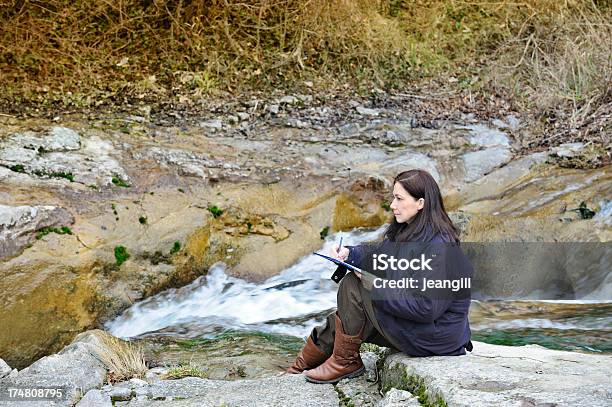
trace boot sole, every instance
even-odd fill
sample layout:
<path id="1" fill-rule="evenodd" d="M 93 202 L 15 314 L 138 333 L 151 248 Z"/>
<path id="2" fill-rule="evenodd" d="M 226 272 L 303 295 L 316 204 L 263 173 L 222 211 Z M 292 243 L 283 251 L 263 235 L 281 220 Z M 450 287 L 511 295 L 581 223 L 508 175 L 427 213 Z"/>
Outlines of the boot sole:
<path id="1" fill-rule="evenodd" d="M 363 374 L 365 371 L 365 366 L 362 366 L 361 368 L 355 371 L 332 380 L 324 381 L 313 379 L 307 376 L 305 376 L 307 381 L 311 383 L 322 384 L 334 384 L 344 379 L 354 378 L 359 376 Z"/>

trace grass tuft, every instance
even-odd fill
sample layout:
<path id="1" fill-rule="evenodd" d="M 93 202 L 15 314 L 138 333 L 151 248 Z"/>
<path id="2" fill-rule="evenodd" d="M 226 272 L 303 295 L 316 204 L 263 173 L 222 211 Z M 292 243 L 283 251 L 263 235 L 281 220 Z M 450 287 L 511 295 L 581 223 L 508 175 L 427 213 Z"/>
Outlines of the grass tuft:
<path id="1" fill-rule="evenodd" d="M 212 214 L 214 218 L 217 218 L 223 214 L 223 210 L 221 210 L 218 206 L 214 205 L 209 205 L 207 208 L 208 211 Z"/>
<path id="2" fill-rule="evenodd" d="M 125 181 L 118 176 L 114 176 L 111 178 L 111 182 L 115 185 L 120 187 L 124 187 L 127 188 L 131 186 Z"/>
<path id="3" fill-rule="evenodd" d="M 101 362 L 105 365 L 108 370 L 108 383 L 118 382 L 134 378 L 144 378 L 148 370 L 142 349 L 135 345 L 105 333 L 106 334 L 100 336 L 102 346 L 97 349 L 97 356 Z"/>
<path id="4" fill-rule="evenodd" d="M 195 366 L 188 365 L 186 366 L 179 366 L 170 368 L 164 377 L 164 379 L 181 379 L 187 377 L 209 378 L 206 372 Z"/>
<path id="5" fill-rule="evenodd" d="M 173 255 L 177 253 L 181 250 L 181 244 L 179 241 L 175 241 L 170 251 L 170 255 Z"/>

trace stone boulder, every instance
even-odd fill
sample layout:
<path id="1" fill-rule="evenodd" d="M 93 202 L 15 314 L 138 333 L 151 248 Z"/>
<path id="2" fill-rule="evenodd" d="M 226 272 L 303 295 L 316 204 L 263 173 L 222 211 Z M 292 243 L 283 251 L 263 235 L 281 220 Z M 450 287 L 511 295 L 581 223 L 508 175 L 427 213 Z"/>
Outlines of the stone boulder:
<path id="1" fill-rule="evenodd" d="M 143 389 L 138 396 L 128 402 L 116 402 L 115 405 L 131 406 L 162 406 L 166 407 L 179 406 L 216 407 L 220 405 L 225 405 L 238 407 L 258 405 L 267 406 L 302 406 L 327 407 L 338 406 L 338 396 L 332 385 L 319 385 L 306 382 L 303 375 L 282 375 L 258 380 L 242 380 L 232 381 L 212 380 L 190 377 L 177 380 L 165 380 L 159 381 Z"/>
<path id="2" fill-rule="evenodd" d="M 111 398 L 107 395 L 103 394 L 100 390 L 94 389 L 88 391 L 86 395 L 80 400 L 76 407 L 112 407 Z"/>
<path id="3" fill-rule="evenodd" d="M 35 240 L 35 236 L 34 232 L 46 227 L 53 227 L 57 228 L 73 224 L 74 220 L 73 216 L 65 209 L 50 205 L 42 206 L 16 206 L 0 205 L 0 259 L 12 256 L 16 254 L 26 246 Z"/>
<path id="4" fill-rule="evenodd" d="M 62 401 L 55 405 L 73 406 L 85 394 L 90 390 L 101 387 L 105 380 L 107 371 L 104 365 L 96 355 L 104 347 L 100 337 L 107 334 L 99 330 L 85 332 L 78 335 L 71 344 L 58 353 L 44 357 L 9 378 L 0 379 L 0 387 L 4 388 L 13 386 L 25 388 L 32 387 L 60 387 L 64 389 L 66 395 Z"/>
<path id="5" fill-rule="evenodd" d="M 386 359 L 382 375 L 383 389 L 399 388 L 409 391 L 427 405 L 443 405 L 460 407 L 511 406 L 598 406 L 611 405 L 612 381 L 609 374 L 612 356 L 584 354 L 573 352 L 551 350 L 535 345 L 516 347 L 502 346 L 475 342 L 473 352 L 463 356 L 414 358 L 401 354 L 391 355 Z"/>
<path id="6" fill-rule="evenodd" d="M 30 131 L 15 133 L 0 142 L 0 165 L 9 169 L 15 174 L 20 175 L 28 174 L 33 180 L 44 182 L 51 179 L 63 181 L 59 184 L 62 188 L 75 183 L 98 187 L 109 186 L 119 181 L 128 182 L 129 178 L 124 169 L 115 158 L 115 148 L 112 142 L 108 140 L 103 140 L 96 136 L 82 137 L 75 131 L 68 128 L 55 126 L 44 132 L 39 133 Z"/>
<path id="7" fill-rule="evenodd" d="M 9 375 L 11 373 L 11 369 L 9 365 L 2 359 L 0 359 L 0 378 L 2 378 Z"/>

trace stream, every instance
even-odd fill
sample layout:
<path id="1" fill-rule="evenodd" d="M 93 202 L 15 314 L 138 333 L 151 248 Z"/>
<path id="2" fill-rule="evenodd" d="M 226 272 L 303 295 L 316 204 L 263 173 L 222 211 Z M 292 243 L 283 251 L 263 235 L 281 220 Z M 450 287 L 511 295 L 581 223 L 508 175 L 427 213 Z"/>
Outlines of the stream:
<path id="1" fill-rule="evenodd" d="M 216 263 L 206 275 L 179 289 L 170 289 L 135 304 L 104 327 L 117 337 L 130 338 L 157 336 L 186 339 L 199 338 L 214 339 L 230 332 L 260 333 L 306 337 L 314 326 L 322 322 L 327 314 L 335 308 L 337 285 L 329 279 L 335 268 L 330 262 L 312 254 L 304 257 L 287 269 L 259 284 L 252 283 L 228 275 L 227 265 Z M 579 300 L 545 300 L 473 300 L 470 315 L 473 339 L 485 342 L 508 345 L 538 344 L 552 349 L 575 350 L 590 352 L 612 352 L 612 300 Z M 385 231 L 382 227 L 375 230 L 358 230 L 342 233 L 344 245 L 353 245 L 377 239 Z M 318 252 L 329 253 L 331 246 L 341 238 L 336 234 L 328 237 Z"/>

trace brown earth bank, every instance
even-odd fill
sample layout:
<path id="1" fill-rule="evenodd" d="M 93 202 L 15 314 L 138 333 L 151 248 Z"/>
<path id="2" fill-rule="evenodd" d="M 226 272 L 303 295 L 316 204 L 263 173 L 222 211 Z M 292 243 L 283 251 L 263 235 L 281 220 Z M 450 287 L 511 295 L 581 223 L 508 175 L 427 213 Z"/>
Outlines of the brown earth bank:
<path id="1" fill-rule="evenodd" d="M 321 1 L 283 0 L 273 4 L 263 0 L 241 2 L 213 1 L 196 2 L 127 0 L 120 3 L 52 0 L 44 6 L 28 1 L 8 0 L 0 12 L 0 22 L 5 29 L 0 37 L 0 112 L 5 117 L 64 117 L 70 112 L 100 117 L 123 113 L 179 123 L 188 115 L 200 117 L 236 111 L 236 105 L 252 98 L 269 102 L 286 94 L 310 94 L 317 100 L 344 105 L 352 98 L 365 106 L 384 108 L 393 103 L 408 107 L 418 121 L 429 122 L 444 118 L 461 120 L 461 114 L 473 114 L 484 122 L 510 113 L 520 116 L 529 131 L 517 139 L 523 149 L 545 148 L 569 142 L 586 142 L 597 152 L 593 161 L 567 164 L 595 167 L 609 163 L 612 107 L 612 67 L 608 45 L 612 40 L 610 2 L 588 0 L 503 2 L 447 0 L 405 2 L 391 1 Z M 251 106 L 253 113 L 264 112 L 265 105 Z"/>

